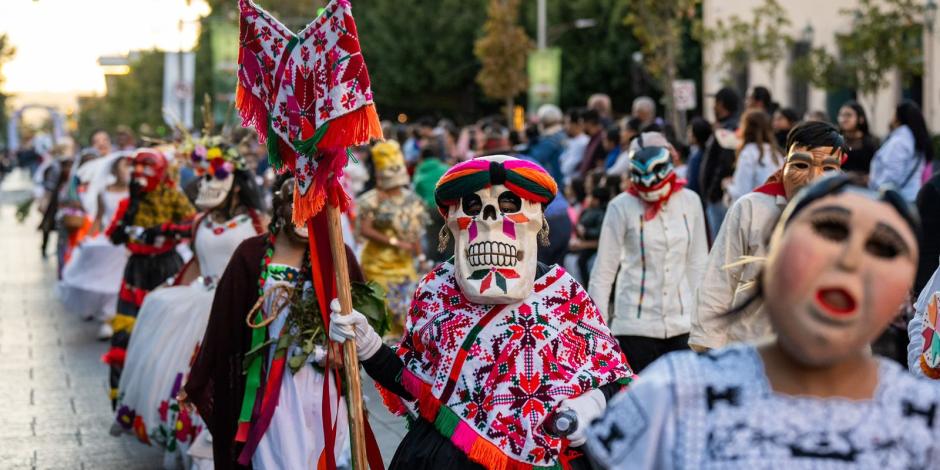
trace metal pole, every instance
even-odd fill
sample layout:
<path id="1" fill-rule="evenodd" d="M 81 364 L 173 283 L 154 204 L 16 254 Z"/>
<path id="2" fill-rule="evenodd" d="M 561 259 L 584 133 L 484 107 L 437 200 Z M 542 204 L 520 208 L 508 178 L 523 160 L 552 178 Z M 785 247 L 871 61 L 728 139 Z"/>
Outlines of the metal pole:
<path id="1" fill-rule="evenodd" d="M 547 48 L 547 23 L 546 0 L 537 0 L 537 47 L 539 50 L 543 50 Z"/>

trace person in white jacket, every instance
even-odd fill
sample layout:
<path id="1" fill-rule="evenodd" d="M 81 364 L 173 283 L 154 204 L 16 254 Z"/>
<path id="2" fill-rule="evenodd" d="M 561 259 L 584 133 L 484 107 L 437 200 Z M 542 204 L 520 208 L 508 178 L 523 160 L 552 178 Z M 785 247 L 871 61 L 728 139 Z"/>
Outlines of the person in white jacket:
<path id="1" fill-rule="evenodd" d="M 742 143 L 738 153 L 734 172 L 726 192 L 732 204 L 761 185 L 780 168 L 783 162 L 783 155 L 777 145 L 772 126 L 770 116 L 761 110 L 749 110 L 742 117 Z"/>
<path id="2" fill-rule="evenodd" d="M 792 129 L 787 140 L 788 153 L 782 170 L 762 186 L 740 198 L 730 209 L 712 246 L 697 294 L 696 307 L 692 316 L 689 343 L 692 349 L 700 351 L 722 347 L 732 342 L 744 342 L 757 340 L 772 334 L 772 329 L 759 300 L 753 300 L 753 286 L 760 269 L 759 264 L 746 261 L 764 257 L 767 252 L 767 242 L 775 224 L 787 202 L 802 188 L 824 174 L 839 171 L 845 154 L 844 139 L 836 128 L 825 122 L 803 122 Z M 748 301 L 751 302 L 730 320 L 725 314 Z"/>
<path id="3" fill-rule="evenodd" d="M 688 348 L 688 337 L 695 290 L 702 277 L 707 255 L 707 240 L 701 199 L 692 191 L 684 188 L 684 182 L 676 178 L 670 151 L 664 146 L 643 146 L 649 134 L 643 134 L 634 141 L 631 148 L 630 188 L 609 203 L 600 234 L 598 251 L 590 279 L 589 292 L 629 360 L 634 371 L 639 371 L 665 353 Z M 613 310 L 608 308 L 613 290 Z"/>
<path id="4" fill-rule="evenodd" d="M 923 115 L 917 105 L 906 99 L 898 105 L 891 125 L 892 131 L 872 159 L 869 185 L 873 190 L 890 184 L 909 202 L 914 202 L 924 179 L 923 175 L 925 166 L 933 160 L 933 148 Z"/>

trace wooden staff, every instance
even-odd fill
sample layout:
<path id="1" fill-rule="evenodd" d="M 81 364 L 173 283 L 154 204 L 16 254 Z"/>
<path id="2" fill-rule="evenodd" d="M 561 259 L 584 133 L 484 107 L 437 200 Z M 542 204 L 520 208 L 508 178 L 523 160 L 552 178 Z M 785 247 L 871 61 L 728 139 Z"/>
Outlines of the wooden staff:
<path id="1" fill-rule="evenodd" d="M 369 468 L 366 455 L 364 417 L 358 357 L 354 340 L 350 339 L 344 343 L 344 367 L 348 394 L 347 405 L 349 413 L 351 447 L 353 464 L 353 469 L 364 470 Z M 328 204 L 326 208 L 330 244 L 337 280 L 336 287 L 342 315 L 349 315 L 352 310 L 351 287 L 347 262 L 345 242 L 343 238 L 341 222 L 341 212 L 339 208 Z M 333 448 L 326 451 L 332 452 Z"/>

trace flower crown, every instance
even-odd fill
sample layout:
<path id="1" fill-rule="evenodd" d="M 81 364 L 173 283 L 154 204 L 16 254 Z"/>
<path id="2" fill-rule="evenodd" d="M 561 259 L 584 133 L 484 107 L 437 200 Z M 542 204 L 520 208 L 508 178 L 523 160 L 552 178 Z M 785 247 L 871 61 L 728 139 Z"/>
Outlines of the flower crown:
<path id="1" fill-rule="evenodd" d="M 188 155 L 196 174 L 201 177 L 207 174 L 218 179 L 225 179 L 236 170 L 244 170 L 246 166 L 244 157 L 240 155 L 235 147 L 228 144 L 220 136 L 212 136 L 199 139 L 184 146 L 184 154 Z"/>

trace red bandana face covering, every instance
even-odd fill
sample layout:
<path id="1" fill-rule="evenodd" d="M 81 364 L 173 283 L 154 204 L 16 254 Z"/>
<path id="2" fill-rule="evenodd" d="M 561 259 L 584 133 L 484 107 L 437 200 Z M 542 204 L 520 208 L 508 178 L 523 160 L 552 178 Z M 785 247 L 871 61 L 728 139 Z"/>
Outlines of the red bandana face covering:
<path id="1" fill-rule="evenodd" d="M 644 186 L 633 184 L 628 188 L 628 193 L 642 200 L 645 206 L 644 220 L 649 221 L 656 217 L 663 206 L 673 194 L 679 191 L 687 184 L 686 180 L 678 178 L 673 171 L 670 175 L 652 186 Z"/>

